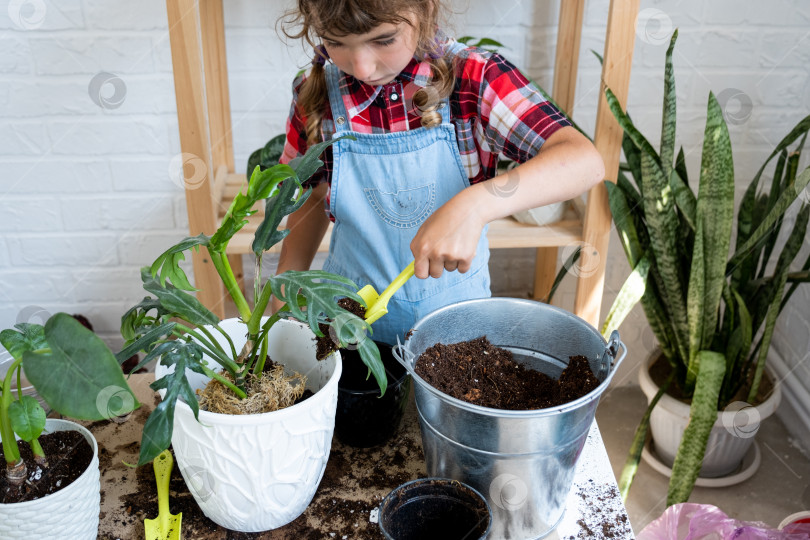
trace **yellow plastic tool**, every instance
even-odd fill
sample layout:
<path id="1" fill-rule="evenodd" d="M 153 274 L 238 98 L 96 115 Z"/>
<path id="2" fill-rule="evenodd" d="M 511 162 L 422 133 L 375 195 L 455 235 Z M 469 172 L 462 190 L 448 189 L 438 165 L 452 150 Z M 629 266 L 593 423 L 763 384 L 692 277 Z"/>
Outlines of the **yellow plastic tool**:
<path id="1" fill-rule="evenodd" d="M 144 519 L 146 540 L 180 540 L 182 512 L 175 515 L 170 513 L 169 504 L 169 482 L 174 460 L 169 450 L 165 450 L 153 460 L 153 465 L 157 486 L 159 512 L 157 519 Z"/>
<path id="2" fill-rule="evenodd" d="M 414 275 L 414 261 L 412 261 L 392 282 L 383 292 L 382 294 L 378 294 L 372 285 L 366 285 L 358 291 L 359 296 L 366 302 L 366 315 L 365 319 L 370 325 L 388 312 L 387 307 L 388 302 L 395 292 L 404 285 L 406 281 Z"/>

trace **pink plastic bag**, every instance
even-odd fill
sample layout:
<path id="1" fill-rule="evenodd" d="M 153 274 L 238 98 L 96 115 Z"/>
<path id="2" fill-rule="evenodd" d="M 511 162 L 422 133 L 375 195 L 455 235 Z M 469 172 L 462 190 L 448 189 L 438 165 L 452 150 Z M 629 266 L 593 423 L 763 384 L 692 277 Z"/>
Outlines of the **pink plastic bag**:
<path id="1" fill-rule="evenodd" d="M 688 503 L 682 503 L 671 506 L 658 518 L 646 526 L 637 536 L 637 540 L 810 540 L 810 524 L 791 524 L 789 531 L 774 529 L 761 522 L 743 522 L 729 517 L 717 507 L 711 505 Z"/>

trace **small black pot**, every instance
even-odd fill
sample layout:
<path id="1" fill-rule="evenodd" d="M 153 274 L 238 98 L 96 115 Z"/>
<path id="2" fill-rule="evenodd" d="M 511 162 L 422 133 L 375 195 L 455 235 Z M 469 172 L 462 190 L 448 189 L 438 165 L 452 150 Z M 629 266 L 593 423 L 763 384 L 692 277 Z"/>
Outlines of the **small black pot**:
<path id="1" fill-rule="evenodd" d="M 396 431 L 402 419 L 410 389 L 410 377 L 404 367 L 396 361 L 391 352 L 391 346 L 376 341 L 387 374 L 388 384 L 385 394 L 381 397 L 379 387 L 375 378 L 371 376 L 367 379 L 368 369 L 361 359 L 357 350 L 340 349 L 343 368 L 338 385 L 338 400 L 335 424 L 335 435 L 344 444 L 356 447 L 371 447 L 387 441 Z"/>
<path id="2" fill-rule="evenodd" d="M 455 480 L 439 478 L 426 478 L 412 481 L 398 487 L 386 496 L 380 505 L 379 518 L 379 526 L 384 536 L 390 540 L 422 540 L 428 538 L 439 538 L 443 540 L 476 540 L 486 538 L 489 533 L 492 519 L 489 505 L 479 492 L 467 485 Z"/>

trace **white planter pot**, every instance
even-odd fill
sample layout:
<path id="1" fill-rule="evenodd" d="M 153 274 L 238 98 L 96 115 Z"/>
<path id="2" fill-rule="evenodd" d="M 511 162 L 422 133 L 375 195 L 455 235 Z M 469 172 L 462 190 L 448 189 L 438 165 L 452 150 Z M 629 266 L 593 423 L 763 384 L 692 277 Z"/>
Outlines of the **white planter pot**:
<path id="1" fill-rule="evenodd" d="M 735 402 L 729 405 L 725 411 L 719 412 L 708 441 L 707 448 L 699 475 L 702 478 L 719 478 L 730 474 L 738 468 L 754 442 L 754 436 L 759 428 L 760 423 L 775 412 L 781 400 L 781 387 L 771 372 L 766 368 L 774 383 L 774 389 L 770 396 L 761 404 L 754 406 L 741 402 Z M 668 395 L 664 394 L 652 412 L 650 420 L 650 428 L 657 456 L 667 466 L 671 468 L 689 418 L 690 406 Z M 649 374 L 649 368 L 658 355 L 654 353 L 639 369 L 639 383 L 649 403 L 660 388 L 654 383 Z"/>
<path id="2" fill-rule="evenodd" d="M 260 532 L 283 526 L 298 517 L 311 502 L 323 474 L 330 451 L 335 419 L 338 383 L 341 373 L 340 356 L 336 353 L 321 361 L 316 360 L 314 335 L 307 326 L 295 321 L 280 320 L 270 329 L 268 354 L 272 360 L 307 376 L 307 388 L 316 393 L 302 402 L 279 411 L 252 415 L 230 415 L 199 411 L 199 423 L 186 403 L 178 401 L 175 413 L 172 443 L 178 466 L 191 493 L 206 516 L 223 527 L 242 532 Z M 245 343 L 245 324 L 230 318 L 219 325 L 231 336 L 238 352 Z M 194 390 L 204 388 L 208 381 L 207 377 L 187 370 L 186 374 Z M 160 378 L 168 370 L 158 364 L 155 377 Z"/>
<path id="3" fill-rule="evenodd" d="M 36 500 L 18 503 L 0 504 L 0 538 L 6 539 L 79 540 L 93 540 L 97 539 L 100 510 L 100 476 L 97 443 L 92 434 L 84 427 L 71 421 L 58 419 L 47 419 L 44 433 L 63 431 L 77 431 L 83 435 L 93 449 L 93 457 L 91 463 L 81 476 L 72 483 L 59 491 Z"/>

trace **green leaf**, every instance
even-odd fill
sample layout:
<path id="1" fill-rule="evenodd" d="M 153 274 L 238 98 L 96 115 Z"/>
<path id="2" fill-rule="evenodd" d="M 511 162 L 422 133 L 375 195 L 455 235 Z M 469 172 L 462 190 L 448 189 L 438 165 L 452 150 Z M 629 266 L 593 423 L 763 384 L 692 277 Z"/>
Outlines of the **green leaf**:
<path id="1" fill-rule="evenodd" d="M 299 209 L 312 193 L 310 189 L 304 191 L 296 198 L 296 192 L 300 187 L 296 180 L 283 183 L 278 193 L 275 197 L 267 199 L 265 209 L 265 217 L 257 229 L 251 248 L 255 255 L 259 257 L 289 234 L 289 229 L 279 230 L 279 226 L 284 217 Z"/>
<path id="2" fill-rule="evenodd" d="M 12 401 L 9 407 L 8 413 L 14 432 L 24 441 L 29 442 L 37 438 L 41 434 L 45 427 L 46 419 L 46 413 L 35 397 L 24 395 L 18 400 Z"/>
<path id="3" fill-rule="evenodd" d="M 645 255 L 635 267 L 623 285 L 609 311 L 601 331 L 603 336 L 610 336 L 613 331 L 619 328 L 626 317 L 635 305 L 639 302 L 645 291 L 648 273 L 650 268 L 650 259 Z"/>
<path id="4" fill-rule="evenodd" d="M 274 295 L 281 300 L 287 303 L 292 317 L 300 321 L 306 321 L 314 333 L 318 336 L 322 335 L 318 327 L 326 319 L 334 319 L 340 314 L 346 311 L 337 306 L 337 298 L 348 297 L 362 303 L 362 299 L 356 293 L 357 285 L 345 277 L 319 270 L 301 271 L 288 271 L 268 279 Z M 298 298 L 299 294 L 306 298 L 306 313 L 299 305 Z"/>
<path id="5" fill-rule="evenodd" d="M 253 152 L 248 160 L 247 171 L 253 171 L 258 166 L 263 170 L 278 164 L 283 152 L 286 139 L 286 134 L 282 133 L 272 138 L 261 148 Z"/>
<path id="6" fill-rule="evenodd" d="M 733 222 L 734 187 L 732 151 L 727 127 L 723 118 L 722 111 L 714 95 L 710 93 L 704 139 L 696 218 L 697 224 L 687 300 L 690 350 L 686 384 L 687 391 L 693 386 L 698 369 L 694 363 L 699 360 L 698 351 L 708 349 L 716 332 L 721 298 L 725 280 L 725 271 L 728 258 Z"/>
<path id="7" fill-rule="evenodd" d="M 169 284 L 162 287 L 159 281 L 153 278 L 147 273 L 142 273 L 143 288 L 153 294 L 160 300 L 161 304 L 165 309 L 179 317 L 195 325 L 214 325 L 219 323 L 219 318 L 209 310 L 198 300 L 193 296 Z"/>
<path id="8" fill-rule="evenodd" d="M 43 349 L 48 347 L 44 334 L 44 328 L 40 325 L 28 323 L 18 323 L 13 327 L 17 330 L 10 329 L 6 329 L 0 332 L 0 342 L 7 351 L 11 354 L 13 358 L 18 359 L 22 357 L 24 352 Z"/>
<path id="9" fill-rule="evenodd" d="M 192 291 L 196 290 L 189 282 L 185 273 L 179 265 L 180 262 L 185 259 L 183 252 L 189 249 L 199 249 L 199 245 L 208 246 L 210 241 L 209 237 L 203 234 L 193 237 L 188 237 L 184 239 L 179 243 L 163 252 L 151 265 L 150 272 L 153 277 L 160 273 L 160 284 L 164 284 L 167 279 L 175 286 L 183 290 Z"/>
<path id="10" fill-rule="evenodd" d="M 605 92 L 608 105 L 611 111 L 625 134 L 629 137 L 636 147 L 642 150 L 642 155 L 646 155 L 653 159 L 655 163 L 660 168 L 661 162 L 660 158 L 653 147 L 635 126 L 628 115 L 623 111 L 618 99 L 610 89 L 606 87 Z M 645 190 L 642 186 L 642 192 Z"/>
<path id="11" fill-rule="evenodd" d="M 567 274 L 569 270 L 578 260 L 581 254 L 581 246 L 577 246 L 575 250 L 571 254 L 566 261 L 564 261 L 553 283 L 545 301 L 547 303 L 551 303 L 554 295 L 561 282 Z"/>
<path id="12" fill-rule="evenodd" d="M 672 55 L 678 35 L 678 31 L 676 28 L 671 38 L 666 54 L 664 81 L 664 90 L 662 124 L 661 147 L 660 157 L 662 169 L 665 177 L 670 177 L 672 171 L 674 154 L 676 130 L 676 101 L 675 80 L 672 59 Z"/>
<path id="13" fill-rule="evenodd" d="M 702 463 L 711 429 L 717 419 L 717 403 L 725 371 L 725 359 L 722 354 L 710 351 L 699 351 L 699 371 L 690 408 L 690 420 L 684 432 L 672 469 L 666 506 L 687 501 L 698 475 Z"/>
<path id="14" fill-rule="evenodd" d="M 156 391 L 165 389 L 166 393 L 144 424 L 138 466 L 149 463 L 171 444 L 173 428 L 173 421 L 177 400 L 181 397 L 189 405 L 197 418 L 199 407 L 196 396 L 186 376 L 186 368 L 202 374 L 203 352 L 199 345 L 193 342 L 178 341 L 172 342 L 173 348 L 165 350 L 161 358 L 161 364 L 168 367 L 173 365 L 175 369 L 154 382 L 149 386 Z"/>
<path id="15" fill-rule="evenodd" d="M 112 390 L 124 404 L 116 409 L 116 414 L 126 414 L 140 405 L 129 388 L 116 358 L 101 339 L 68 314 L 58 313 L 48 320 L 44 328 L 45 337 L 50 347 L 50 353 L 40 353 L 26 352 L 23 357 L 23 368 L 27 377 L 43 399 L 55 410 L 63 415 L 82 420 L 100 420 L 109 418 L 106 400 Z"/>
<path id="16" fill-rule="evenodd" d="M 160 340 L 164 339 L 171 335 L 177 323 L 171 321 L 166 323 L 155 326 L 139 336 L 122 350 L 116 354 L 116 359 L 120 365 L 137 352 L 149 352 L 154 344 Z M 132 371 L 137 371 L 140 365 Z"/>
<path id="17" fill-rule="evenodd" d="M 346 139 L 355 140 L 355 136 L 345 135 L 344 136 L 321 142 L 311 146 L 304 155 L 291 160 L 289 164 L 295 171 L 299 181 L 302 184 L 308 180 L 315 172 L 323 166 L 323 162 L 319 158 L 322 152 L 329 146 L 339 140 Z"/>

